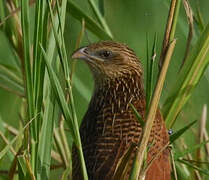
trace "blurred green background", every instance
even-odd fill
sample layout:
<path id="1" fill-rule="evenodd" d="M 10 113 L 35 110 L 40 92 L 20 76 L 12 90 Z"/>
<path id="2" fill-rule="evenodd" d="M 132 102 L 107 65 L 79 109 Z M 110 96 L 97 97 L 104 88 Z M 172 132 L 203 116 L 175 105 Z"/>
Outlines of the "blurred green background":
<path id="1" fill-rule="evenodd" d="M 159 59 L 160 53 L 169 7 L 170 1 L 164 0 L 146 0 L 142 1 L 136 0 L 104 0 L 104 16 L 116 41 L 122 42 L 126 44 L 135 51 L 137 55 L 140 59 L 144 67 L 146 67 L 146 34 L 149 33 L 150 45 L 150 50 L 154 38 L 154 34 L 157 33 L 158 37 L 157 48 L 157 62 Z M 177 31 L 175 37 L 177 40 L 175 51 L 170 64 L 166 81 L 161 99 L 161 104 L 165 101 L 167 93 L 175 82 L 184 54 L 188 32 L 188 26 L 186 14 L 183 5 L 181 5 L 180 15 L 177 26 Z M 203 105 L 205 104 L 209 105 L 209 68 L 206 72 L 188 102 L 183 109 L 183 111 L 179 114 L 177 122 L 174 127 L 174 131 L 186 124 L 194 120 L 199 120 L 202 112 Z M 85 112 L 92 93 L 93 81 L 91 74 L 85 63 L 81 61 L 77 61 L 76 65 L 76 69 L 74 77 L 73 88 L 77 113 L 79 121 L 81 120 Z M 8 123 L 13 126 L 17 127 L 19 123 L 18 118 L 20 110 L 20 98 L 12 93 L 0 88 L 0 120 Z M 76 41 L 81 30 L 81 23 L 68 13 L 66 18 L 65 35 L 65 41 L 68 53 L 70 64 L 72 60 L 70 57 L 75 48 Z M 4 33 L 0 29 L 0 62 L 11 68 L 15 68 L 18 61 L 11 50 L 11 46 Z M 209 21 L 209 0 L 190 0 L 190 2 L 195 14 L 197 9 L 199 7 L 206 25 Z M 90 16 L 96 20 L 93 13 L 86 0 L 74 0 L 74 2 Z M 82 47 L 90 43 L 88 42 L 95 42 L 101 40 L 87 30 L 82 41 Z M 190 136 L 191 131 L 189 131 L 184 135 L 188 144 L 196 143 L 196 139 L 191 139 Z M 197 30 L 194 35 L 192 45 L 196 42 L 196 34 L 201 33 Z M 33 4 L 31 7 L 31 13 L 35 9 Z M 83 96 L 79 91 L 83 91 L 86 96 Z M 33 16 L 31 16 L 31 25 L 33 22 Z M 209 130 L 209 122 L 206 123 Z M 198 124 L 192 128 L 198 128 Z M 77 87 L 84 87 L 81 89 L 77 89 Z M 157 75 L 157 66 L 155 75 Z M 1 161 L 0 166 L 3 166 Z"/>

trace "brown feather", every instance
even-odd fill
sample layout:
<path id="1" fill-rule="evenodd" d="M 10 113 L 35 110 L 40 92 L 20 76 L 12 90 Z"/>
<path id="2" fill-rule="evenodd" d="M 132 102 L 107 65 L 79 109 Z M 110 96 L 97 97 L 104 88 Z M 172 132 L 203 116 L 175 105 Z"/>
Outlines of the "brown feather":
<path id="1" fill-rule="evenodd" d="M 141 65 L 134 52 L 125 45 L 112 42 L 102 42 L 100 43 L 93 44 L 85 48 L 85 52 L 89 59 L 87 61 L 94 75 L 95 81 L 95 90 L 86 114 L 81 124 L 80 131 L 84 155 L 88 173 L 89 179 L 93 180 L 100 179 L 111 179 L 115 171 L 116 165 L 125 152 L 132 143 L 138 144 L 141 135 L 142 129 L 131 108 L 129 103 L 133 104 L 145 121 L 146 105 L 143 84 Z M 149 142 L 148 162 L 159 153 L 162 148 L 168 143 L 169 139 L 165 124 L 159 111 L 158 111 L 155 118 L 150 137 Z M 166 148 L 152 163 L 146 174 L 146 180 L 170 180 L 170 171 L 169 150 Z M 73 160 L 73 179 L 77 180 L 82 179 L 80 164 L 75 148 L 74 147 Z M 100 60 L 100 56 L 96 53 L 104 51 L 111 51 L 111 55 L 109 59 Z M 128 172 L 124 177 L 124 179 L 128 179 L 133 162 L 133 159 L 130 163 Z M 132 159 L 134 158 L 135 152 L 133 152 Z"/>

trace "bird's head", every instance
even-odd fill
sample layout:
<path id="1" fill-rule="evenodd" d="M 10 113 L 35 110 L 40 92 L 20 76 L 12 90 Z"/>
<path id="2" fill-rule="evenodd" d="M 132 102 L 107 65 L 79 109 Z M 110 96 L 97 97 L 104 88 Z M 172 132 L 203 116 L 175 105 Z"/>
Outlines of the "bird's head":
<path id="1" fill-rule="evenodd" d="M 89 66 L 93 73 L 94 77 L 98 80 L 103 79 L 116 78 L 125 75 L 127 75 L 133 72 L 138 73 L 138 75 L 141 75 L 142 73 L 141 63 L 139 61 L 133 50 L 132 50 L 125 45 L 123 44 L 110 41 L 104 41 L 102 42 L 94 43 L 89 45 L 85 47 L 83 47 L 75 51 L 72 56 L 73 59 L 80 59 L 85 60 L 85 61 Z"/>

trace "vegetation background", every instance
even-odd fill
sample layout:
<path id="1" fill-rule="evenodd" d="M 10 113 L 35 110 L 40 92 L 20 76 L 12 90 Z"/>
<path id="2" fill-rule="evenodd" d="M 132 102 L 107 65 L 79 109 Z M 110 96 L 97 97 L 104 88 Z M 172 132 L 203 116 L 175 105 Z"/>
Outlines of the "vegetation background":
<path id="1" fill-rule="evenodd" d="M 170 1 L 166 0 L 147 0 L 141 1 L 133 0 L 129 1 L 113 0 L 96 0 L 93 1 L 100 12 L 104 16 L 105 22 L 108 26 L 112 34 L 115 41 L 123 42 L 135 51 L 144 66 L 146 83 L 147 47 L 147 33 L 149 37 L 149 48 L 151 53 L 153 39 L 156 32 L 158 38 L 156 46 L 156 61 L 154 69 L 154 83 L 157 79 L 158 69 L 158 63 L 160 56 L 169 9 Z M 2 153 L 7 143 L 12 141 L 15 133 L 12 133 L 11 127 L 20 132 L 27 122 L 26 108 L 27 110 L 26 99 L 21 97 L 25 95 L 23 89 L 23 77 L 21 73 L 21 58 L 18 52 L 18 42 L 22 40 L 17 38 L 17 32 L 22 30 L 17 24 L 21 22 L 20 15 L 21 10 L 11 13 L 10 6 L 12 3 L 14 10 L 22 4 L 18 1 L 11 1 L 1 0 L 0 5 L 0 19 L 2 23 L 0 27 L 0 113 L 0 152 Z M 195 120 L 199 121 L 188 130 L 177 140 L 176 151 L 180 151 L 185 152 L 186 145 L 194 160 L 198 162 L 198 155 L 199 149 L 191 150 L 191 148 L 200 143 L 200 122 L 204 104 L 207 108 L 209 104 L 209 68 L 206 66 L 203 74 L 197 86 L 192 92 L 191 96 L 179 114 L 172 129 L 174 132 Z M 98 26 L 102 26 L 99 22 L 91 5 L 90 0 L 68 0 L 65 18 L 64 38 L 67 60 L 71 67 L 74 66 L 70 57 L 73 51 L 79 46 L 84 46 L 89 44 L 89 42 L 95 42 L 109 38 L 97 35 L 99 31 L 95 32 L 88 26 L 88 20 L 86 20 L 86 28 L 82 34 L 82 19 L 79 15 L 78 9 L 73 9 L 71 3 L 80 9 L 80 11 L 92 19 Z M 168 71 L 160 102 L 161 108 L 175 85 L 185 53 L 187 45 L 187 40 L 189 29 L 188 20 L 183 3 L 181 4 L 175 35 L 177 40 L 175 50 Z M 74 101 L 77 118 L 80 123 L 85 112 L 91 96 L 93 85 L 93 80 L 90 72 L 86 64 L 80 60 L 75 63 L 75 70 L 73 74 L 73 80 L 72 84 Z M 190 0 L 189 2 L 192 8 L 194 17 L 194 33 L 192 38 L 190 51 L 196 43 L 204 29 L 209 22 L 209 0 Z M 57 144 L 54 139 L 52 149 L 56 152 L 50 165 L 58 165 L 50 173 L 43 178 L 42 174 L 38 177 L 43 179 L 58 179 L 61 175 L 64 179 L 63 171 L 70 174 L 70 171 L 66 171 L 66 163 L 64 166 L 62 156 L 66 156 L 66 152 L 62 154 L 58 149 Z M 7 179 L 9 173 L 13 177 L 21 179 L 20 171 L 11 171 L 12 164 L 15 156 L 12 152 L 10 147 L 2 157 L 0 155 L 0 179 Z M 28 8 L 30 26 L 28 30 L 30 33 L 31 47 L 35 44 L 33 39 L 37 26 L 36 20 L 37 16 L 36 3 L 32 2 Z M 204 165 L 194 164 L 202 168 L 199 172 L 202 179 L 207 179 L 209 174 L 209 166 L 208 155 L 205 150 L 205 146 L 201 146 L 204 156 Z M 177 169 L 180 179 L 189 178 L 194 179 L 199 178 L 197 174 L 194 175 L 192 170 L 187 166 L 183 166 L 184 173 L 180 175 L 178 168 Z M 49 43 L 48 35 L 53 32 L 50 18 L 48 18 L 43 31 L 43 36 L 46 36 L 46 43 Z M 20 145 L 25 142 L 23 137 L 18 137 L 13 146 L 14 151 L 18 153 Z M 72 138 L 70 134 L 69 128 L 64 125 L 65 129 L 64 133 L 70 147 Z M 60 79 L 64 79 L 65 73 L 56 71 Z M 59 117 L 55 122 L 55 127 L 59 128 Z M 47 93 L 44 92 L 44 103 L 46 103 Z M 41 76 L 47 75 L 47 70 L 42 72 Z M 51 45 L 47 44 L 43 46 L 45 50 Z M 209 123 L 207 120 L 206 128 L 209 132 Z M 48 86 L 49 82 L 44 81 L 44 86 Z M 29 168 L 26 168 L 26 173 L 23 172 L 25 178 Z M 47 3 L 41 1 L 47 8 Z M 58 59 L 55 64 L 61 64 Z M 63 88 L 64 81 L 60 80 Z M 55 49 L 55 54 L 60 51 Z M 19 158 L 17 164 L 21 164 Z M 57 133 L 62 137 L 61 132 Z M 9 19 L 4 19 L 10 15 Z M 25 153 L 27 148 L 23 148 Z M 44 113 L 43 107 L 40 107 Z M 17 83 L 13 83 L 16 79 Z M 71 148 L 67 148 L 70 152 Z M 200 25 L 200 19 L 202 20 Z M 40 48 L 39 52 L 42 52 Z"/>

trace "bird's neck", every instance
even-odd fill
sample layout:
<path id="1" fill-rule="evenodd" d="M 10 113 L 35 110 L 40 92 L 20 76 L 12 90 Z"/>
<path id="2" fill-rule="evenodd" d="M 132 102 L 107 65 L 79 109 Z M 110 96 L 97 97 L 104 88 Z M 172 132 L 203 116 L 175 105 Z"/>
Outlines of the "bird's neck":
<path id="1" fill-rule="evenodd" d="M 135 101 L 145 101 L 144 90 L 143 83 L 142 74 L 136 73 L 135 72 L 130 74 L 125 74 L 122 76 L 117 77 L 104 80 L 103 82 L 97 83 L 96 82 L 94 94 L 92 98 L 94 105 L 92 105 L 98 109 L 98 110 L 104 108 L 108 106 L 112 106 L 116 112 L 126 110 L 130 104 L 134 104 Z"/>

